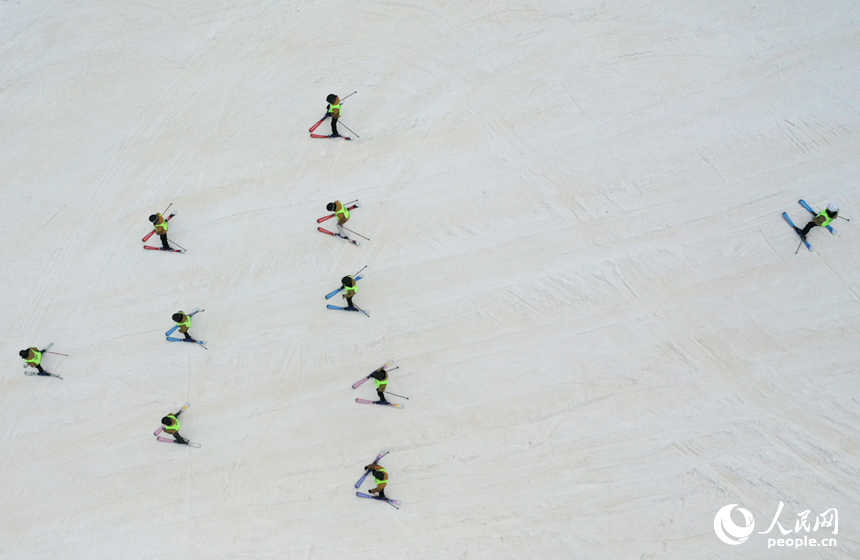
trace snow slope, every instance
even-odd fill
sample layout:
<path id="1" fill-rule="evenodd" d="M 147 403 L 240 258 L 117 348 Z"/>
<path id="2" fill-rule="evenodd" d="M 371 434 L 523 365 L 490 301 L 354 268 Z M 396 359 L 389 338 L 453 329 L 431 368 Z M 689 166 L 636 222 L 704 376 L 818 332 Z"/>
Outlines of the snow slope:
<path id="1" fill-rule="evenodd" d="M 860 6 L 850 1 L 724 2 L 373 2 L 209 0 L 132 2 L 0 2 L 0 197 L 7 223 L 0 239 L 4 375 L 0 377 L 1 558 L 5 559 L 502 558 L 858 558 L 860 389 L 860 198 L 858 194 Z M 798 513 L 839 509 L 837 547 L 768 551 L 765 532 L 782 501 L 781 525 L 793 530 Z M 802 196 L 818 209 L 833 201 L 851 221 L 837 220 L 835 236 L 816 228 L 809 254 L 779 215 L 786 210 L 799 225 L 810 217 L 795 201 Z M 354 482 L 379 449 L 388 449 L 389 495 L 404 502 L 401 510 L 354 497 Z M 363 201 L 347 226 L 371 239 L 358 247 L 318 234 L 315 222 L 331 199 Z M 361 136 L 352 142 L 308 139 L 306 129 L 323 115 L 327 93 L 352 93 L 341 121 Z M 397 360 L 389 390 L 410 397 L 403 410 L 354 404 L 373 395 L 371 384 L 349 386 L 389 359 Z M 753 513 L 757 531 L 741 546 L 724 545 L 714 533 L 714 515 L 729 503 Z M 185 256 L 140 250 L 148 216 L 172 203 L 171 238 L 189 249 Z M 356 301 L 372 318 L 327 310 L 322 296 L 366 264 Z M 190 400 L 181 433 L 203 445 L 199 450 L 158 443 L 151 435 L 161 417 Z M 191 330 L 209 349 L 163 341 L 173 311 L 203 307 Z M 43 363 L 65 380 L 23 376 L 18 349 L 50 343 L 68 357 L 47 354 Z"/>

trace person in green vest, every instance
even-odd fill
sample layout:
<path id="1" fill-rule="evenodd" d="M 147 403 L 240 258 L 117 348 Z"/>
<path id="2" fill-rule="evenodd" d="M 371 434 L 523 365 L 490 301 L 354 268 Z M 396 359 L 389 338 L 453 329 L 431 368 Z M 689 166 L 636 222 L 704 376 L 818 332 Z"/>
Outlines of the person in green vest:
<path id="1" fill-rule="evenodd" d="M 377 486 L 369 491 L 370 494 L 374 494 L 378 499 L 386 499 L 384 491 L 389 479 L 386 469 L 376 463 L 365 466 L 365 469 L 372 471 Z"/>
<path id="2" fill-rule="evenodd" d="M 42 354 L 45 350 L 40 350 L 35 347 L 19 351 L 19 354 L 25 361 L 28 365 L 37 369 L 40 376 L 49 376 L 50 374 L 41 367 Z"/>
<path id="3" fill-rule="evenodd" d="M 178 418 L 183 410 L 181 410 L 173 414 L 169 414 L 162 418 L 161 422 L 164 426 L 164 432 L 172 435 L 177 443 L 182 444 L 188 444 L 188 441 L 179 434 L 180 424 Z"/>
<path id="4" fill-rule="evenodd" d="M 167 234 L 168 228 L 168 223 L 160 213 L 149 215 L 149 220 L 154 226 L 156 234 L 160 237 L 162 244 L 162 248 L 165 250 L 170 250 L 171 248 L 168 242 Z"/>
<path id="5" fill-rule="evenodd" d="M 804 241 L 807 235 L 814 226 L 826 227 L 836 219 L 838 214 L 838 207 L 834 204 L 830 203 L 827 208 L 819 213 L 802 229 L 795 227 L 795 229 Z"/>
<path id="6" fill-rule="evenodd" d="M 346 233 L 342 226 L 350 219 L 350 213 L 348 208 L 341 203 L 338 199 L 337 201 L 328 203 L 326 209 L 331 212 L 334 212 L 337 219 L 337 224 L 338 234 L 342 237 L 347 237 Z"/>
<path id="7" fill-rule="evenodd" d="M 328 95 L 326 99 L 328 104 L 326 116 L 331 117 L 331 128 L 332 132 L 331 137 L 338 137 L 340 136 L 337 130 L 337 122 L 341 114 L 340 98 L 334 93 Z"/>
<path id="8" fill-rule="evenodd" d="M 387 387 L 389 375 L 384 368 L 379 368 L 370 375 L 374 380 L 377 393 L 379 400 L 378 402 L 384 403 L 388 402 L 383 394 Z"/>
<path id="9" fill-rule="evenodd" d="M 192 324 L 191 317 L 187 315 L 182 311 L 173 314 L 172 317 L 173 321 L 177 323 L 178 328 L 179 332 L 183 334 L 186 340 L 194 340 L 188 332 Z"/>
<path id="10" fill-rule="evenodd" d="M 352 299 L 357 292 L 357 286 L 353 276 L 346 276 L 342 278 L 342 288 L 344 291 L 343 298 L 346 299 L 347 305 L 346 309 L 356 311 L 358 310 L 353 304 Z"/>

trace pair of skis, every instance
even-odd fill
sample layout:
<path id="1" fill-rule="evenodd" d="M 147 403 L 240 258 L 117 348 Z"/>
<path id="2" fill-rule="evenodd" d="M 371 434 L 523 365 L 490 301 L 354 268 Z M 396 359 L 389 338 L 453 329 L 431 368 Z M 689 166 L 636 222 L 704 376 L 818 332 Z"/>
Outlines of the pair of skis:
<path id="1" fill-rule="evenodd" d="M 178 338 L 170 336 L 172 334 L 179 328 L 179 325 L 175 325 L 175 326 L 168 330 L 165 334 L 167 341 L 176 341 L 181 342 L 196 343 L 202 346 L 203 348 L 208 350 L 209 349 L 205 346 L 206 342 L 193 339 Z M 196 309 L 187 316 L 191 317 L 200 312 L 206 311 L 200 309 Z"/>
<path id="2" fill-rule="evenodd" d="M 344 240 L 349 242 L 359 247 L 360 243 L 355 240 L 337 233 L 328 230 L 318 226 L 318 231 Z M 321 223 L 337 215 L 333 213 L 322 217 L 317 220 L 317 223 Z M 360 207 L 360 203 L 356 200 L 352 205 L 347 207 L 347 210 L 352 210 Z"/>
<path id="3" fill-rule="evenodd" d="M 403 408 L 403 405 L 395 403 L 369 400 L 366 399 L 356 398 L 356 403 L 367 404 L 374 404 L 393 407 L 394 408 Z M 360 379 L 351 386 L 355 389 L 362 385 L 366 381 L 371 378 L 376 370 L 369 375 Z M 399 366 L 389 369 L 389 366 L 393 365 L 393 361 L 389 361 L 379 368 L 388 371 L 393 371 L 400 368 Z"/>
<path id="4" fill-rule="evenodd" d="M 329 309 L 363 313 L 365 316 L 369 317 L 369 313 L 366 311 L 354 306 L 354 309 L 328 304 L 327 307 Z M 343 286 L 341 286 L 329 293 L 325 297 L 326 299 L 330 299 L 339 293 L 343 288 Z M 363 278 L 362 276 L 358 276 L 354 278 L 356 282 Z"/>
<path id="5" fill-rule="evenodd" d="M 175 249 L 171 248 L 169 249 L 165 249 L 161 247 L 157 247 L 146 245 L 142 247 L 147 250 L 155 250 L 172 252 L 181 253 L 185 253 L 184 249 Z M 155 229 L 154 229 L 142 238 L 142 240 L 145 244 L 155 233 Z M 173 218 L 177 214 L 171 213 L 164 221 L 168 221 Z"/>
<path id="6" fill-rule="evenodd" d="M 358 497 L 378 500 L 380 501 L 384 501 L 393 507 L 399 509 L 401 502 L 397 500 L 375 496 L 361 492 L 355 493 Z M 364 473 L 356 483 L 354 488 L 358 489 L 364 481 L 371 471 L 367 468 Z M 388 451 L 381 451 L 374 460 L 372 464 L 377 464 L 380 459 L 388 454 Z"/>
<path id="7" fill-rule="evenodd" d="M 786 212 L 783 212 L 782 216 L 795 231 L 801 239 L 802 242 L 810 252 L 814 250 L 807 240 L 805 236 L 801 235 L 801 231 L 793 222 Z M 817 217 L 817 214 L 805 200 L 801 199 L 797 202 L 812 215 Z M 832 227 L 828 225 L 827 229 L 833 234 L 837 233 Z"/>
<path id="8" fill-rule="evenodd" d="M 328 114 L 326 114 L 316 123 L 310 127 L 309 131 L 312 138 L 341 138 L 345 140 L 351 140 L 351 138 L 346 136 L 336 135 L 326 135 L 314 134 L 315 131 L 326 118 L 328 118 Z"/>
<path id="9" fill-rule="evenodd" d="M 50 376 L 58 378 L 62 380 L 63 379 L 61 376 L 46 371 L 45 374 L 42 374 L 37 371 L 28 370 L 23 373 L 29 376 L 41 376 L 45 377 Z M 39 351 L 40 353 L 44 353 L 48 351 L 54 344 L 52 341 L 46 348 Z M 25 363 L 23 366 L 25 368 L 29 367 L 30 364 Z"/>
<path id="10" fill-rule="evenodd" d="M 160 442 L 180 444 L 181 445 L 187 445 L 196 448 L 200 448 L 201 444 L 194 442 L 180 443 L 173 439 L 168 438 L 160 436 L 163 431 L 164 427 L 160 426 L 154 433 L 154 434 Z M 190 403 L 186 403 L 180 410 L 177 415 L 184 411 L 190 407 Z"/>

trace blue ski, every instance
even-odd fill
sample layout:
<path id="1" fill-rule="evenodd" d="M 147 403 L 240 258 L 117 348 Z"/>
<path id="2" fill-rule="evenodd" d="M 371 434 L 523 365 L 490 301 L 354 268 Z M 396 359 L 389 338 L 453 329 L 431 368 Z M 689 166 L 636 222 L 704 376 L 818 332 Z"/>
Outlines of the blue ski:
<path id="1" fill-rule="evenodd" d="M 182 342 L 195 343 L 200 344 L 203 348 L 208 350 L 205 345 L 205 341 L 200 341 L 193 339 L 188 339 L 171 337 L 167 337 L 166 340 L 171 341 L 177 341 Z"/>
<path id="2" fill-rule="evenodd" d="M 817 216 L 817 213 L 802 199 L 801 199 L 797 202 L 802 206 L 814 216 Z M 829 225 L 828 224 L 827 228 L 833 235 L 837 232 Z"/>
<path id="3" fill-rule="evenodd" d="M 785 211 L 782 215 L 788 223 L 795 231 L 801 239 L 804 244 L 805 244 L 809 251 L 813 251 L 811 246 L 805 238 L 801 236 L 799 231 L 788 215 Z"/>
<path id="4" fill-rule="evenodd" d="M 333 297 L 342 290 L 343 286 L 342 286 L 331 292 L 325 296 L 326 299 L 330 299 Z M 363 278 L 361 277 L 363 276 L 357 276 L 355 279 L 356 282 Z"/>
<path id="5" fill-rule="evenodd" d="M 399 500 L 395 500 L 387 498 L 382 498 L 378 497 L 368 494 L 360 492 L 356 492 L 357 497 L 372 499 L 385 502 L 391 505 L 397 509 L 399 509 L 401 503 Z"/>
<path id="6" fill-rule="evenodd" d="M 355 485 L 355 488 L 359 488 L 363 482 L 370 472 L 369 470 L 365 470 L 365 472 L 358 481 Z M 381 451 L 374 460 L 373 463 L 377 463 L 380 459 L 389 453 L 388 451 Z"/>
<path id="7" fill-rule="evenodd" d="M 360 309 L 356 307 L 355 309 L 350 309 L 343 307 L 336 306 L 329 304 L 328 303 L 327 308 L 335 310 L 351 311 L 364 313 L 363 314 L 368 317 L 369 317 L 369 313 L 367 311 Z"/>

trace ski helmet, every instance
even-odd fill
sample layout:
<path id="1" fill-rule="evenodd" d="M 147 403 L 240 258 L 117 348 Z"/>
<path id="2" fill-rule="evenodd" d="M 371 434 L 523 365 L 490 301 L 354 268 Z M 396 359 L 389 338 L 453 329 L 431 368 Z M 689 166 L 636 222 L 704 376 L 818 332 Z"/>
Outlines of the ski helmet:
<path id="1" fill-rule="evenodd" d="M 332 202 L 331 202 L 327 204 L 326 208 L 327 210 L 332 212 L 335 211 L 336 207 L 336 203 Z"/>
<path id="2" fill-rule="evenodd" d="M 827 206 L 827 210 L 831 213 L 835 214 L 838 213 L 838 206 L 832 203 Z"/>
<path id="3" fill-rule="evenodd" d="M 344 276 L 342 279 L 342 284 L 346 286 L 354 286 L 354 281 L 352 277 L 350 276 Z"/>
<path id="4" fill-rule="evenodd" d="M 155 223 L 156 222 L 158 218 L 157 214 L 154 214 L 149 216 L 149 220 L 151 223 Z"/>
<path id="5" fill-rule="evenodd" d="M 326 101 L 331 104 L 332 103 L 334 103 L 337 98 L 337 97 L 334 93 L 330 94 L 326 97 Z"/>
<path id="6" fill-rule="evenodd" d="M 29 354 L 29 350 L 25 349 L 19 352 L 19 354 L 22 358 L 26 358 Z"/>
<path id="7" fill-rule="evenodd" d="M 382 470 L 375 470 L 371 472 L 373 472 L 373 476 L 378 480 L 382 480 L 384 477 L 384 472 L 383 474 Z"/>
<path id="8" fill-rule="evenodd" d="M 177 312 L 172 315 L 172 319 L 177 323 L 182 321 L 183 314 L 181 312 Z"/>
<path id="9" fill-rule="evenodd" d="M 166 426 L 170 426 L 174 423 L 173 419 L 167 416 L 166 416 L 161 419 L 161 423 Z"/>

